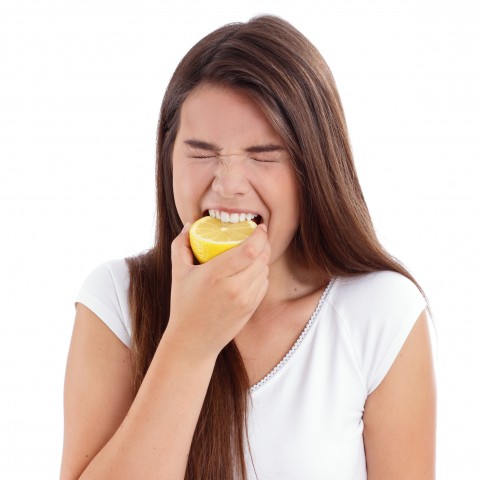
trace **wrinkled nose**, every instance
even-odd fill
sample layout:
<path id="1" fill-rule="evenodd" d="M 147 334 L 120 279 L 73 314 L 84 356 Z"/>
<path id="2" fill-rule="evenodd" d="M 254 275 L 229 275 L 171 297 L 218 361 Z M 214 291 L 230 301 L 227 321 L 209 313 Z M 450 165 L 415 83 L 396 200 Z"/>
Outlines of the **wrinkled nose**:
<path id="1" fill-rule="evenodd" d="M 230 158 L 226 160 L 219 161 L 215 172 L 215 176 L 212 185 L 212 190 L 219 195 L 226 198 L 230 198 L 245 195 L 250 192 L 251 186 L 246 176 L 242 162 L 237 159 Z"/>

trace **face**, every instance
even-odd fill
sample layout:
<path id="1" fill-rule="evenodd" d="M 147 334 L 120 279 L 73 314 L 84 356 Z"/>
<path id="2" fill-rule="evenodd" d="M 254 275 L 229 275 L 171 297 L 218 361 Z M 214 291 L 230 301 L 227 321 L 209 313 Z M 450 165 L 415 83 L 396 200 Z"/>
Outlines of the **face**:
<path id="1" fill-rule="evenodd" d="M 173 150 L 173 184 L 176 207 L 183 223 L 192 222 L 205 215 L 217 216 L 223 221 L 235 222 L 252 216 L 256 222 L 266 223 L 272 251 L 271 262 L 285 255 L 298 226 L 299 218 L 298 194 L 293 169 L 282 139 L 275 132 L 259 106 L 244 93 L 226 87 L 203 84 L 195 89 L 186 99 L 181 110 L 180 123 Z"/>

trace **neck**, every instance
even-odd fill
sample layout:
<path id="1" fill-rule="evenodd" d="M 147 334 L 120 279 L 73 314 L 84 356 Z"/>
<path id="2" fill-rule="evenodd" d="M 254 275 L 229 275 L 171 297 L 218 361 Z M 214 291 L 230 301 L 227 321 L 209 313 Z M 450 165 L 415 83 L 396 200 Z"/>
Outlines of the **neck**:
<path id="1" fill-rule="evenodd" d="M 293 255 L 284 255 L 270 265 L 269 280 L 269 286 L 266 294 L 261 304 L 264 307 L 274 307 L 286 302 L 291 302 L 309 295 L 321 289 L 326 287 L 330 279 L 325 273 L 319 270 L 298 265 L 293 259 Z"/>

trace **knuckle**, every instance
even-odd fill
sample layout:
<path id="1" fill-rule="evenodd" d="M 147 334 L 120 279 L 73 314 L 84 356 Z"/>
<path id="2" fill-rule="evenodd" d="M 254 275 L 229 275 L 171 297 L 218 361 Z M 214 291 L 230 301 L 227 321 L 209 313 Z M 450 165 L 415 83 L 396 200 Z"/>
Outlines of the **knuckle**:
<path id="1" fill-rule="evenodd" d="M 216 272 L 211 273 L 208 278 L 208 282 L 212 287 L 213 288 L 218 288 L 218 286 L 221 286 L 224 280 L 224 276 L 219 273 L 215 271 Z"/>
<path id="2" fill-rule="evenodd" d="M 237 304 L 238 304 L 240 308 L 245 309 L 249 307 L 251 302 L 251 300 L 247 295 L 243 294 L 237 297 Z"/>
<path id="3" fill-rule="evenodd" d="M 228 301 L 242 309 L 248 307 L 250 303 L 250 300 L 244 289 L 237 285 L 234 285 L 229 288 L 227 296 L 228 296 Z"/>
<path id="4" fill-rule="evenodd" d="M 252 260 L 256 258 L 257 254 L 255 247 L 252 245 L 250 244 L 245 246 L 244 253 L 246 257 Z"/>
<path id="5" fill-rule="evenodd" d="M 227 294 L 228 298 L 233 301 L 237 301 L 238 297 L 239 297 L 241 292 L 239 287 L 236 284 L 232 283 L 231 284 L 228 289 Z"/>
<path id="6" fill-rule="evenodd" d="M 265 251 L 261 253 L 260 258 L 265 264 L 268 264 L 270 257 L 270 252 L 267 252 Z"/>

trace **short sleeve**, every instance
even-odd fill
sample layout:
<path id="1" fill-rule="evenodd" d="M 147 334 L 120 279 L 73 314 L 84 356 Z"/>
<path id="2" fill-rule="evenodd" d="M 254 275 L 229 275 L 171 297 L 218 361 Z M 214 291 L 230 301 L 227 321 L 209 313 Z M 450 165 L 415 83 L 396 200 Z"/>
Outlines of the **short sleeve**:
<path id="1" fill-rule="evenodd" d="M 393 364 L 415 323 L 426 306 L 426 300 L 415 284 L 404 276 L 395 272 L 383 271 L 370 273 L 362 276 L 343 280 L 342 298 L 335 307 L 351 338 L 360 369 L 365 380 L 368 394 L 372 393 L 378 386 L 384 378 Z"/>
<path id="2" fill-rule="evenodd" d="M 76 298 L 75 303 L 81 303 L 86 306 L 96 314 L 112 331 L 124 344 L 130 347 L 131 343 L 131 321 L 128 304 L 129 272 L 127 262 L 123 259 L 118 260 L 113 260 L 103 263 L 92 271 L 85 280 Z"/>

